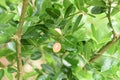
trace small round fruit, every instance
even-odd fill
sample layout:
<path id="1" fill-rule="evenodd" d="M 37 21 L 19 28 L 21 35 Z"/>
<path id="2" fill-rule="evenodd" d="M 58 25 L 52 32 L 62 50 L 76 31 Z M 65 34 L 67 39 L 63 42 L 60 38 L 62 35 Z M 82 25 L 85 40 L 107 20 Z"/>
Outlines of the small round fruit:
<path id="1" fill-rule="evenodd" d="M 55 28 L 56 31 L 61 35 L 62 35 L 61 29 L 59 28 Z"/>
<path id="2" fill-rule="evenodd" d="M 58 42 L 56 42 L 53 46 L 53 52 L 57 53 L 58 52 L 61 50 L 61 44 Z"/>

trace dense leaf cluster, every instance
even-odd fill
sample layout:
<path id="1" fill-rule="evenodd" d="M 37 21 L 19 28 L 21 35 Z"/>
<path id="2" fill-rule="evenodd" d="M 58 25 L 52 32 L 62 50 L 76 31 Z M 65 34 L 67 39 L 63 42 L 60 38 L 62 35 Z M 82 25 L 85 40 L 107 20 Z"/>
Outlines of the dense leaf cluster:
<path id="1" fill-rule="evenodd" d="M 34 80 L 119 80 L 120 78 L 120 58 L 119 60 L 120 54 L 120 45 L 119 41 L 108 49 L 99 59 L 92 63 L 89 63 L 89 61 L 97 52 L 100 48 L 104 46 L 107 42 L 111 40 L 113 35 L 112 34 L 111 27 L 108 26 L 109 22 L 107 19 L 108 10 L 111 5 L 111 11 L 110 15 L 112 19 L 112 23 L 114 28 L 116 32 L 120 32 L 119 24 L 120 20 L 119 14 L 120 6 L 120 0 L 29 0 L 29 4 L 27 8 L 27 12 L 21 39 L 22 48 L 23 66 L 30 60 L 34 61 L 39 60 L 43 60 L 46 62 L 40 65 L 43 69 L 40 69 L 35 66 L 31 64 L 31 65 L 34 70 L 28 73 L 24 73 L 23 80 L 27 80 L 27 78 L 35 76 Z M 19 23 L 22 6 L 22 0 L 0 0 L 0 57 L 4 57 L 11 63 L 7 67 L 3 67 L 1 62 L 0 76 L 0 80 L 1 80 L 5 74 L 9 79 L 9 80 L 13 80 L 14 76 L 12 75 L 18 71 L 15 66 L 16 60 L 16 44 L 12 37 L 16 32 L 19 26 Z M 62 47 L 60 51 L 56 53 L 52 50 L 54 43 L 60 42 Z M 60 29 L 62 33 L 61 34 L 55 30 L 56 28 Z M 112 1 L 110 6 L 109 1 Z"/>

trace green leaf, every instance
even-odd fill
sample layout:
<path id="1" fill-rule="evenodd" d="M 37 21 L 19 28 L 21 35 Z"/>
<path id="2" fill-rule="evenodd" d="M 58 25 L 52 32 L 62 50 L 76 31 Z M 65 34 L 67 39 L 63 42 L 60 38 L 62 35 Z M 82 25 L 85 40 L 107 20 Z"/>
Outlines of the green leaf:
<path id="1" fill-rule="evenodd" d="M 0 57 L 7 56 L 13 54 L 13 51 L 9 50 L 11 49 L 4 48 L 0 50 Z"/>
<path id="2" fill-rule="evenodd" d="M 6 70 L 8 69 L 5 69 L 5 74 L 9 80 L 13 80 L 13 75 Z"/>
<path id="3" fill-rule="evenodd" d="M 21 2 L 19 1 L 21 0 L 6 0 L 7 3 L 9 1 L 11 3 Z"/>
<path id="4" fill-rule="evenodd" d="M 47 74 L 43 74 L 45 75 L 39 75 L 36 80 L 48 80 L 46 79 L 50 76 Z"/>
<path id="5" fill-rule="evenodd" d="M 51 1 L 57 2 L 59 0 L 53 0 Z"/>
<path id="6" fill-rule="evenodd" d="M 60 11 L 58 9 L 50 8 L 46 8 L 46 12 L 52 17 L 56 19 L 59 18 L 60 15 Z"/>
<path id="7" fill-rule="evenodd" d="M 93 49 L 94 45 L 93 40 L 88 40 L 84 45 L 84 53 L 83 54 L 86 59 L 89 60 L 93 54 L 91 53 L 93 53 Z"/>
<path id="8" fill-rule="evenodd" d="M 0 44 L 7 42 L 9 40 L 8 36 L 7 36 L 0 34 Z"/>
<path id="9" fill-rule="evenodd" d="M 73 28 L 72 32 L 73 30 L 74 32 L 77 28 L 78 29 L 79 24 L 81 21 L 83 15 L 82 14 L 80 15 L 76 18 Z M 82 27 L 82 26 L 81 25 L 81 27 Z M 79 28 L 80 28 L 80 27 L 79 26 Z"/>
<path id="10" fill-rule="evenodd" d="M 112 16 L 118 13 L 119 12 L 119 8 L 117 6 L 115 7 L 114 7 L 111 13 Z"/>
<path id="11" fill-rule="evenodd" d="M 51 74 L 55 74 L 54 70 L 50 65 L 46 64 L 41 64 L 43 70 L 48 73 Z"/>
<path id="12" fill-rule="evenodd" d="M 22 39 L 33 39 L 34 37 L 34 39 L 39 37 L 40 36 L 40 32 L 39 29 L 38 31 L 36 27 L 29 27 L 31 28 L 27 28 L 29 29 L 23 34 Z"/>
<path id="13" fill-rule="evenodd" d="M 21 39 L 21 43 L 24 45 L 31 45 L 31 44 L 28 39 Z"/>
<path id="14" fill-rule="evenodd" d="M 77 40 L 74 36 L 70 35 L 65 37 L 64 37 L 61 42 L 62 46 L 62 49 L 69 51 L 77 52 L 75 51 L 77 51 L 76 46 Z"/>
<path id="15" fill-rule="evenodd" d="M 7 0 L 6 3 L 9 8 L 11 11 L 15 10 L 16 6 L 9 0 Z M 18 2 L 19 2 L 19 1 L 18 0 Z"/>
<path id="16" fill-rule="evenodd" d="M 108 58 L 105 60 L 101 69 L 101 72 L 107 71 L 108 70 L 119 63 L 118 62 L 116 59 L 112 58 L 108 57 L 110 58 Z"/>
<path id="17" fill-rule="evenodd" d="M 32 54 L 31 55 L 31 59 L 33 60 L 37 60 L 41 58 L 42 54 L 38 51 L 37 51 Z"/>
<path id="18" fill-rule="evenodd" d="M 18 72 L 17 71 L 15 68 L 9 67 L 8 66 L 7 71 L 10 73 Z"/>
<path id="19" fill-rule="evenodd" d="M 94 14 L 100 14 L 105 12 L 106 10 L 106 8 L 104 7 L 95 6 L 91 9 L 91 13 Z"/>
<path id="20" fill-rule="evenodd" d="M 9 62 L 11 62 L 15 60 L 16 58 L 16 53 L 9 55 L 6 57 Z"/>
<path id="21" fill-rule="evenodd" d="M 31 21 L 35 23 L 39 21 L 39 17 L 37 16 L 34 16 L 26 18 L 27 21 Z"/>
<path id="22" fill-rule="evenodd" d="M 37 75 L 39 74 L 35 71 L 30 71 L 32 72 L 26 73 L 23 75 L 23 80 L 27 80 L 27 78 Z"/>
<path id="23" fill-rule="evenodd" d="M 65 11 L 71 3 L 70 0 L 63 0 L 63 6 L 65 7 Z"/>
<path id="24" fill-rule="evenodd" d="M 94 6 L 105 7 L 106 5 L 106 3 L 102 0 L 86 0 L 86 3 L 89 5 Z"/>
<path id="25" fill-rule="evenodd" d="M 5 0 L 1 0 L 0 2 L 0 6 L 1 6 L 7 9 L 6 1 Z"/>
<path id="26" fill-rule="evenodd" d="M 63 72 L 59 72 L 55 74 L 57 75 L 54 77 L 54 80 L 62 80 L 67 78 L 67 77 Z"/>
<path id="27" fill-rule="evenodd" d="M 62 7 L 63 9 L 63 5 L 62 5 L 58 3 L 55 3 L 51 6 L 55 6 L 53 7 L 60 10 Z"/>
<path id="28" fill-rule="evenodd" d="M 74 8 L 73 4 L 70 4 L 66 10 L 65 13 L 64 17 L 66 18 L 67 17 L 73 12 L 75 8 Z"/>
<path id="29" fill-rule="evenodd" d="M 52 7 L 51 0 L 35 0 L 35 2 L 37 9 L 37 13 L 38 15 L 42 15 L 45 14 L 46 10 L 46 8 L 51 8 Z"/>
<path id="30" fill-rule="evenodd" d="M 75 68 L 74 68 L 73 72 L 74 70 L 74 73 L 78 79 L 85 80 L 92 80 L 92 73 L 88 72 L 90 71 L 83 70 L 79 67 Z"/>
<path id="31" fill-rule="evenodd" d="M 76 67 L 77 66 L 79 61 L 78 60 L 75 54 L 68 54 L 65 58 L 66 61 L 71 64 L 72 67 Z"/>
<path id="32" fill-rule="evenodd" d="M 2 79 L 4 75 L 4 70 L 2 69 L 0 69 L 0 80 L 2 80 Z"/>
<path id="33" fill-rule="evenodd" d="M 66 34 L 70 32 L 71 30 L 71 26 L 73 17 L 72 19 L 72 17 L 68 19 L 64 19 L 60 24 L 62 26 L 64 26 L 63 31 L 62 29 L 63 34 Z"/>
<path id="34" fill-rule="evenodd" d="M 13 18 L 14 14 L 10 13 L 7 14 L 7 13 L 3 14 L 0 14 L 0 23 L 6 23 L 11 19 Z"/>
<path id="35" fill-rule="evenodd" d="M 55 23 L 54 22 L 52 19 L 48 19 L 45 21 L 44 22 L 47 27 L 53 27 Z"/>
<path id="36" fill-rule="evenodd" d="M 91 24 L 91 28 L 93 37 L 96 39 L 97 38 L 97 34 L 95 29 L 94 24 Z"/>
<path id="37" fill-rule="evenodd" d="M 37 24 L 39 25 L 31 26 L 30 26 L 22 36 L 22 39 L 35 39 L 40 37 L 41 36 L 40 33 L 44 33 L 47 34 L 48 30 L 48 28 L 43 24 Z"/>
<path id="38" fill-rule="evenodd" d="M 93 78 L 96 80 L 104 80 L 104 78 L 101 74 L 97 73 L 93 73 Z"/>
<path id="39" fill-rule="evenodd" d="M 0 6 L 0 14 L 1 14 L 5 13 L 5 9 L 4 8 Z"/>
<path id="40" fill-rule="evenodd" d="M 74 2 L 76 6 L 80 11 L 82 6 L 83 8 L 84 6 L 84 0 L 74 0 Z"/>
<path id="41" fill-rule="evenodd" d="M 8 42 L 15 32 L 16 30 L 16 28 L 8 24 L 7 24 L 3 23 L 5 24 L 0 24 L 0 31 L 1 29 L 0 34 L 0 44 L 3 43 L 4 43 Z"/>
<path id="42" fill-rule="evenodd" d="M 12 50 L 10 51 L 16 52 L 16 46 L 15 42 L 9 42 L 7 45 L 8 49 Z"/>
<path id="43" fill-rule="evenodd" d="M 80 29 L 74 32 L 73 35 L 76 39 L 76 40 L 81 41 L 86 41 L 88 37 L 87 38 L 86 29 L 85 31 L 86 27 L 85 29 Z"/>

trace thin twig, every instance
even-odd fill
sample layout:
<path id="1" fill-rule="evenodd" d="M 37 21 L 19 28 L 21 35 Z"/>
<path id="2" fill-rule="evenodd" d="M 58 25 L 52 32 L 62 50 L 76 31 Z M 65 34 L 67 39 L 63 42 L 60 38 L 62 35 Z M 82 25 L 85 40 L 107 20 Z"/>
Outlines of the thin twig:
<path id="1" fill-rule="evenodd" d="M 109 22 L 109 26 L 111 27 L 113 35 L 113 39 L 110 41 L 97 52 L 99 54 L 94 55 L 89 61 L 89 62 L 93 62 L 94 61 L 102 55 L 107 49 L 117 41 L 118 41 L 118 40 L 120 36 L 117 37 L 113 27 L 111 19 L 111 14 L 110 16 L 111 12 L 111 2 L 112 1 L 108 0 L 108 6 L 109 4 L 108 9 L 107 17 Z"/>
<path id="2" fill-rule="evenodd" d="M 89 63 L 93 62 L 94 61 L 98 58 L 107 50 L 113 45 L 120 39 L 120 37 L 119 35 L 117 39 L 116 37 L 114 38 L 110 41 L 97 52 L 97 54 L 92 57 L 89 61 Z"/>
<path id="3" fill-rule="evenodd" d="M 114 38 L 116 36 L 115 33 L 112 23 L 111 18 L 111 0 L 108 0 L 108 11 L 107 16 L 109 23 L 110 28 L 111 27 Z"/>
<path id="4" fill-rule="evenodd" d="M 97 59 L 106 51 L 119 40 L 120 40 L 120 35 L 119 33 L 118 37 L 115 37 L 105 45 L 98 51 L 95 53 L 98 53 L 94 55 L 88 62 L 89 63 L 86 63 L 83 67 L 84 70 L 85 68 L 88 64 L 89 64 L 93 62 Z"/>
<path id="5" fill-rule="evenodd" d="M 13 36 L 15 37 L 13 37 L 16 42 L 17 48 L 17 61 L 18 75 L 17 79 L 18 78 L 17 80 L 22 80 L 22 72 L 23 74 L 22 67 L 22 63 L 21 50 L 21 41 L 20 43 L 21 39 L 21 36 L 24 22 L 24 20 L 26 13 L 28 2 L 28 0 L 23 0 L 22 13 L 21 11 L 20 23 L 19 28 L 15 35 Z"/>
<path id="6" fill-rule="evenodd" d="M 112 40 L 107 43 L 105 43 L 107 44 L 103 46 L 100 50 L 95 53 L 98 53 L 94 55 L 89 61 L 89 63 L 93 62 L 97 59 L 106 51 L 120 39 L 120 33 L 118 36 L 115 32 L 112 24 L 111 17 L 111 0 L 108 0 L 108 6 L 109 4 L 108 8 L 107 19 L 108 17 L 109 26 L 110 26 L 112 30 L 113 36 Z M 84 69 L 88 63 L 86 64 L 85 65 L 83 68 Z"/>

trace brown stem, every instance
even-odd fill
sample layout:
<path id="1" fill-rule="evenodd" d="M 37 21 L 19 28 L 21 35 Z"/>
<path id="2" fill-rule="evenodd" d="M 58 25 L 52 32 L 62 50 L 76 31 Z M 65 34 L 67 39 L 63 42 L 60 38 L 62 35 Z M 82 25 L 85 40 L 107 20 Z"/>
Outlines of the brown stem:
<path id="1" fill-rule="evenodd" d="M 16 80 L 22 80 L 22 63 L 21 50 L 21 45 L 20 41 L 17 41 L 17 62 L 18 74 L 18 78 L 17 76 L 18 79 Z"/>
<path id="2" fill-rule="evenodd" d="M 119 40 L 120 40 L 120 35 L 119 33 L 118 37 L 115 37 L 105 45 L 98 51 L 96 53 L 98 54 L 95 54 L 88 62 L 90 63 L 86 63 L 83 68 L 84 70 L 85 68 L 88 64 L 93 62 L 97 59 L 107 50 Z"/>
<path id="3" fill-rule="evenodd" d="M 120 36 L 117 37 L 117 36 L 114 30 L 111 19 L 111 14 L 110 16 L 111 12 L 111 2 L 112 1 L 108 0 L 108 6 L 109 4 L 108 9 L 107 17 L 109 22 L 109 26 L 111 27 L 113 35 L 113 39 L 110 41 L 97 52 L 99 54 L 94 55 L 89 61 L 89 62 L 93 62 L 94 61 L 102 55 L 107 49 L 117 41 L 118 41 L 118 40 Z"/>
<path id="4" fill-rule="evenodd" d="M 21 38 L 22 31 L 24 22 L 25 15 L 28 3 L 28 0 L 23 0 L 23 4 L 22 9 L 20 20 L 20 26 L 16 34 Z"/>
<path id="5" fill-rule="evenodd" d="M 22 63 L 21 50 L 21 44 L 20 40 L 21 42 L 21 37 L 23 26 L 26 13 L 28 2 L 28 0 L 23 0 L 22 13 L 21 11 L 20 23 L 19 28 L 15 35 L 13 36 L 15 37 L 13 37 L 16 42 L 17 48 L 17 61 L 18 75 L 17 79 L 18 78 L 17 80 L 22 80 L 22 72 L 23 74 L 22 67 Z"/>
<path id="6" fill-rule="evenodd" d="M 92 57 L 89 61 L 89 62 L 93 62 L 94 61 L 98 58 L 108 49 L 113 45 L 120 39 L 120 34 L 117 38 L 115 37 L 104 46 L 97 52 L 97 54 Z"/>
<path id="7" fill-rule="evenodd" d="M 93 62 L 97 59 L 109 48 L 117 42 L 120 38 L 120 34 L 118 35 L 116 35 L 116 34 L 113 27 L 111 19 L 111 2 L 112 4 L 111 0 L 108 0 L 108 11 L 107 16 L 109 24 L 109 26 L 110 26 L 112 30 L 113 36 L 112 40 L 110 41 L 105 45 L 98 51 L 95 53 L 98 53 L 94 55 L 89 61 L 89 63 Z M 82 68 L 84 69 L 87 64 L 84 64 L 86 65 Z"/>

